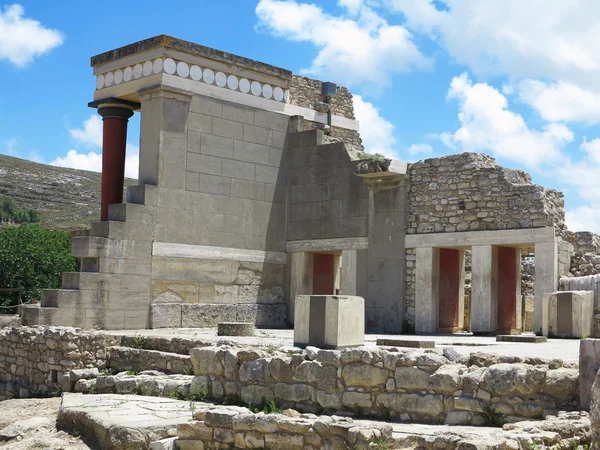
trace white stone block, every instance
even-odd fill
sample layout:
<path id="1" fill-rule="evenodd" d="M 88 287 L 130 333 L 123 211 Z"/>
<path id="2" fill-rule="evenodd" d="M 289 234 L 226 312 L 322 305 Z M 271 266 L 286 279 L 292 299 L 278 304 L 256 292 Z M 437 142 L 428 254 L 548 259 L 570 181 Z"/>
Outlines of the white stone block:
<path id="1" fill-rule="evenodd" d="M 593 336 L 594 324 L 594 295 L 593 291 L 559 291 L 544 295 L 544 303 L 547 303 L 548 317 L 548 322 L 543 324 L 543 329 L 547 331 L 546 335 L 565 337 L 572 337 L 583 338 Z"/>
<path id="2" fill-rule="evenodd" d="M 349 296 L 302 295 L 296 297 L 295 305 L 294 338 L 295 345 L 300 347 L 313 346 L 320 348 L 343 348 L 364 345 L 365 315 L 365 306 L 363 297 Z"/>

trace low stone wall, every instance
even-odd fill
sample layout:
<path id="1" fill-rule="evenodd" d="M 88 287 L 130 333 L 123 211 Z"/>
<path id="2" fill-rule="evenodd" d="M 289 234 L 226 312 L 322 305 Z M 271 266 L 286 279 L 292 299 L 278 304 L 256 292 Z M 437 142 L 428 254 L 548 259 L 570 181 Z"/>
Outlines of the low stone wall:
<path id="1" fill-rule="evenodd" d="M 0 400 L 9 398 L 22 397 L 38 394 L 48 394 L 59 389 L 59 382 L 62 376 L 75 369 L 90 367 L 104 368 L 106 364 L 106 347 L 111 344 L 114 339 L 101 333 L 85 332 L 75 328 L 51 327 L 13 327 L 0 330 Z"/>
<path id="2" fill-rule="evenodd" d="M 494 411 L 503 415 L 510 421 L 526 418 L 542 418 L 559 410 L 575 410 L 578 405 L 578 369 L 564 366 L 560 360 L 552 360 L 508 358 L 475 353 L 468 358 L 458 356 L 455 352 L 447 351 L 447 357 L 433 351 L 426 352 L 413 350 L 377 349 L 318 350 L 309 348 L 301 354 L 268 356 L 263 352 L 252 349 L 198 348 L 191 351 L 192 362 L 196 376 L 195 385 L 202 386 L 209 396 L 216 398 L 231 398 L 253 406 L 273 399 L 281 408 L 290 408 L 309 413 L 330 413 L 348 411 L 356 415 L 390 418 L 427 423 L 482 424 L 485 411 Z"/>
<path id="3" fill-rule="evenodd" d="M 196 421 L 178 426 L 177 448 L 181 450 L 189 450 L 201 448 L 253 448 L 297 450 L 336 449 L 355 449 L 388 448 L 383 446 L 392 436 L 392 427 L 388 424 L 379 424 L 356 421 L 349 418 L 323 416 L 318 418 L 310 413 L 297 417 L 289 417 L 279 414 L 254 414 L 244 407 L 217 407 L 197 410 L 194 414 Z"/>

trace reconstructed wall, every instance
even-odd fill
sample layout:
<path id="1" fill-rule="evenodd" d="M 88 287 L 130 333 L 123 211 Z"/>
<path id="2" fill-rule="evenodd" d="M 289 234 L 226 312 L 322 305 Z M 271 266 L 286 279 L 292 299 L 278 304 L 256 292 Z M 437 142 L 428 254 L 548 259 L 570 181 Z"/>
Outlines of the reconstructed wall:
<path id="1" fill-rule="evenodd" d="M 498 165 L 493 158 L 482 154 L 465 153 L 440 158 L 428 159 L 409 165 L 410 189 L 408 201 L 407 234 L 463 231 L 551 227 L 555 226 L 560 230 L 564 229 L 564 200 L 560 192 L 531 184 L 531 177 L 524 172 L 506 169 Z"/>
<path id="2" fill-rule="evenodd" d="M 448 359 L 440 354 L 417 351 L 406 351 L 353 349 L 338 351 L 308 349 L 301 355 L 265 357 L 263 353 L 249 349 L 198 348 L 191 351 L 192 362 L 197 376 L 193 383 L 217 398 L 235 397 L 248 404 L 257 404 L 274 399 L 282 408 L 290 407 L 305 412 L 331 412 L 347 410 L 375 416 L 431 423 L 449 423 L 458 424 L 481 423 L 480 413 L 483 405 L 490 405 L 509 418 L 541 418 L 562 409 L 572 410 L 578 407 L 578 370 L 571 368 L 564 368 L 560 360 L 520 359 L 510 358 L 511 364 L 502 363 L 502 358 L 495 355 L 472 354 L 470 358 Z"/>
<path id="3" fill-rule="evenodd" d="M 288 241 L 331 238 L 366 237 L 368 230 L 368 191 L 362 180 L 354 174 L 354 167 L 344 143 L 328 143 L 322 133 L 315 131 L 306 131 L 291 135 L 288 149 L 289 174 L 287 225 L 287 237 Z"/>
<path id="4" fill-rule="evenodd" d="M 164 251 L 154 252 L 152 260 L 152 327 L 215 326 L 218 321 L 251 321 L 260 326 L 285 326 L 287 319 L 284 291 L 285 275 L 285 257 L 275 258 L 245 253 L 237 250 L 257 250 L 261 252 L 284 252 L 286 240 L 285 212 L 286 182 L 284 171 L 281 167 L 289 120 L 288 116 L 198 95 L 189 98 L 161 93 L 149 93 L 142 110 L 142 134 L 158 120 L 144 120 L 144 114 L 163 116 L 163 138 L 149 136 L 147 140 L 163 142 L 157 158 L 164 160 L 158 170 L 157 211 L 155 222 L 155 251 L 158 241 Z M 179 252 L 178 244 L 202 247 L 188 247 L 189 251 Z M 223 248 L 222 257 L 215 256 L 216 248 Z M 208 257 L 206 247 L 215 248 Z"/>
<path id="5" fill-rule="evenodd" d="M 13 327 L 0 330 L 0 400 L 39 394 L 50 394 L 59 389 L 59 383 L 62 376 L 75 369 L 98 367 L 105 368 L 107 356 L 105 350 L 110 338 L 98 333 L 84 332 L 73 328 Z"/>

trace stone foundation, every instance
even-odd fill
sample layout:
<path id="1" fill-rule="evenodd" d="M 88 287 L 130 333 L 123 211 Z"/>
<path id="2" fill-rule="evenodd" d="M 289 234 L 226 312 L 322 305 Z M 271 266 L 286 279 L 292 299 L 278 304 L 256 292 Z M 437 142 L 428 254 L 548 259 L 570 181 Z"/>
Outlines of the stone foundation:
<path id="1" fill-rule="evenodd" d="M 244 403 L 255 405 L 273 400 L 283 408 L 291 408 L 310 413 L 331 413 L 347 411 L 374 417 L 385 417 L 414 422 L 460 424 L 479 424 L 483 407 L 490 407 L 510 420 L 542 418 L 548 414 L 555 414 L 560 410 L 575 410 L 578 406 L 578 369 L 564 367 L 560 360 L 545 361 L 536 359 L 502 358 L 495 355 L 472 354 L 470 358 L 458 358 L 451 360 L 435 352 L 352 349 L 338 351 L 309 348 L 302 354 L 266 356 L 264 352 L 252 349 L 201 348 L 190 351 L 196 376 L 194 383 L 216 398 L 237 398 Z"/>

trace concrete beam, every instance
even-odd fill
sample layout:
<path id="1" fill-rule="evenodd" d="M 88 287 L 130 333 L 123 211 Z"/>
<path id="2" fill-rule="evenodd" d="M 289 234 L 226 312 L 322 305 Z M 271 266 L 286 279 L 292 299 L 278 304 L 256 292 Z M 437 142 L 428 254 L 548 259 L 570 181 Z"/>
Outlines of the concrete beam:
<path id="1" fill-rule="evenodd" d="M 406 248 L 446 247 L 465 248 L 480 245 L 502 245 L 519 247 L 542 243 L 554 243 L 555 239 L 554 230 L 551 226 L 546 228 L 536 228 L 512 230 L 497 230 L 443 233 L 417 234 L 407 235 L 405 239 Z"/>
<path id="2" fill-rule="evenodd" d="M 472 246 L 472 271 L 471 312 L 471 329 L 473 332 L 486 333 L 495 333 L 497 326 L 497 290 L 498 286 L 497 261 L 497 248 L 491 245 Z"/>

